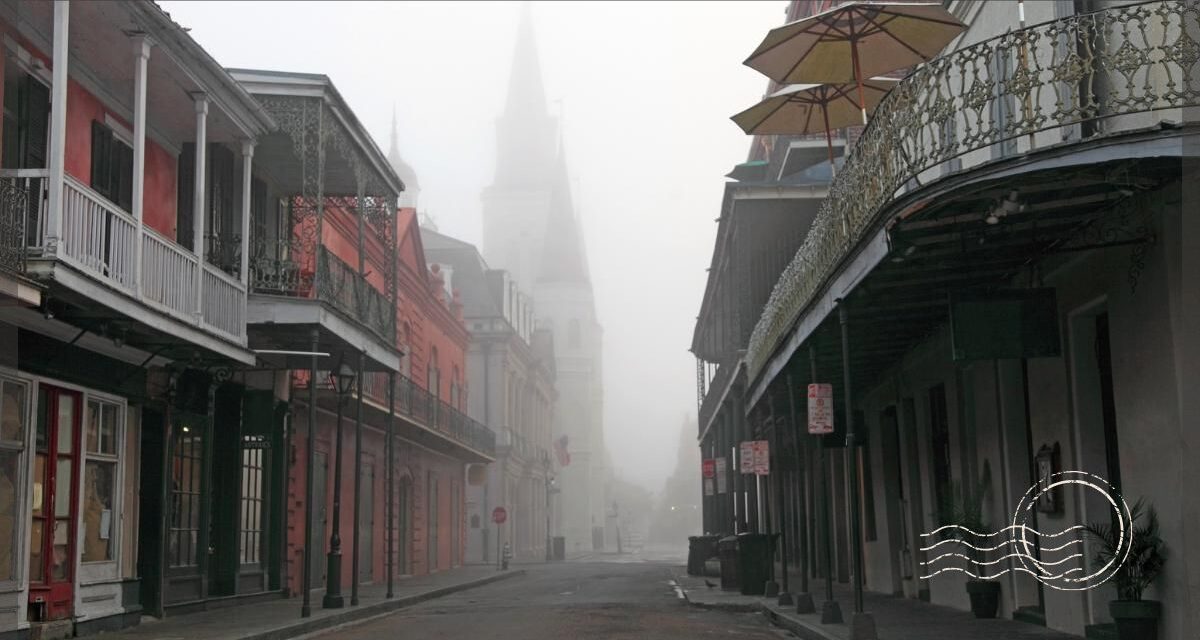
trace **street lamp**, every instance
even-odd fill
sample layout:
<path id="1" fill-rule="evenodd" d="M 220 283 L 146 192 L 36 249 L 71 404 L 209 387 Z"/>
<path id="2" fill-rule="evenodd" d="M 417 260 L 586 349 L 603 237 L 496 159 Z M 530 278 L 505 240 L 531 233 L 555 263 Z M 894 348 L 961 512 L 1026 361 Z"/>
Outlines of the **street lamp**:
<path id="1" fill-rule="evenodd" d="M 341 593 L 341 563 L 340 512 L 343 443 L 342 418 L 342 407 L 346 397 L 350 394 L 354 387 L 356 376 L 355 371 L 343 362 L 336 371 L 331 371 L 329 375 L 330 381 L 337 394 L 335 467 L 334 472 L 334 495 L 331 538 L 327 559 L 327 586 L 323 601 L 323 608 L 340 608 L 344 606 L 344 599 Z"/>
<path id="2" fill-rule="evenodd" d="M 550 562 L 552 558 L 551 541 L 551 494 L 553 490 L 555 478 L 550 470 L 551 466 L 550 458 L 547 456 L 543 458 L 543 465 L 545 469 L 544 481 L 545 483 L 545 516 L 546 520 L 545 537 L 545 561 Z"/>

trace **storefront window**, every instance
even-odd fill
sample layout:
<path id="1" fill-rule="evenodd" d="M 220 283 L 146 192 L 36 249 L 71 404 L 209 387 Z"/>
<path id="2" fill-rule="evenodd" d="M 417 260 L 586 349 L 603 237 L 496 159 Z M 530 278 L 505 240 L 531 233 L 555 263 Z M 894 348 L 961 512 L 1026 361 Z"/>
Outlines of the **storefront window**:
<path id="1" fill-rule="evenodd" d="M 239 558 L 242 565 L 260 564 L 264 529 L 262 519 L 264 500 L 263 491 L 264 487 L 265 453 L 264 449 L 265 439 L 260 436 L 244 436 L 243 449 L 239 541 Z"/>
<path id="2" fill-rule="evenodd" d="M 21 482 L 21 462 L 24 449 L 25 414 L 27 386 L 9 379 L 0 379 L 0 542 L 6 546 L 0 549 L 0 583 L 15 579 L 17 552 L 16 546 L 18 514 L 18 499 Z"/>
<path id="3" fill-rule="evenodd" d="M 88 402 L 88 413 L 86 419 L 86 459 L 84 483 L 83 520 L 83 562 L 109 561 L 113 559 L 113 540 L 116 530 L 114 523 L 114 500 L 116 487 L 118 418 L 119 406 L 94 399 Z"/>
<path id="4" fill-rule="evenodd" d="M 201 484 L 204 449 L 202 428 L 188 424 L 181 424 L 177 433 L 171 461 L 171 515 L 168 539 L 168 563 L 170 567 L 196 566 L 198 554 L 198 535 L 200 530 Z"/>

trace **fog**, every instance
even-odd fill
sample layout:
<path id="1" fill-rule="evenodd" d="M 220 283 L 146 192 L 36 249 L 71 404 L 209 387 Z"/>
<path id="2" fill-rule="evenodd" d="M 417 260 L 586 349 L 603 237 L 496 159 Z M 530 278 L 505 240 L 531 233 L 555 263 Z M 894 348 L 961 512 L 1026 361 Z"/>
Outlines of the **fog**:
<path id="1" fill-rule="evenodd" d="M 756 101 L 766 88 L 765 78 L 740 64 L 768 29 L 783 22 L 786 3 L 782 2 L 677 2 L 651 3 L 535 2 L 532 12 L 549 107 L 561 119 L 576 204 L 583 226 L 599 318 L 604 330 L 605 434 L 618 476 L 658 493 L 676 464 L 682 413 L 696 415 L 696 367 L 688 348 L 703 289 L 721 200 L 723 175 L 746 157 L 750 140 L 727 118 Z M 422 187 L 420 203 L 444 233 L 481 245 L 481 191 L 493 177 L 495 124 L 505 100 L 520 4 L 503 2 L 321 3 L 255 3 L 161 2 L 222 65 L 327 74 L 386 152 L 394 107 L 402 156 L 416 169 Z"/>

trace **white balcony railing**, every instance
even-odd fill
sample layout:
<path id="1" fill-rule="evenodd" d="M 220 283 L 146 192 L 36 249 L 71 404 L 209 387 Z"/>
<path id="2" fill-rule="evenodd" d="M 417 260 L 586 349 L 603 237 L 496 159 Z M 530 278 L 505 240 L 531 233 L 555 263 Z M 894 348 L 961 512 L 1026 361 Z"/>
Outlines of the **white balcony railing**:
<path id="1" fill-rule="evenodd" d="M 65 181 L 63 194 L 64 206 L 61 247 L 61 254 L 76 266 L 117 289 L 130 293 L 135 291 L 137 224 L 134 220 L 91 189 L 68 177 Z"/>
<path id="2" fill-rule="evenodd" d="M 246 289 L 238 280 L 199 260 L 198 256 L 149 227 L 143 227 L 141 283 L 139 288 L 135 269 L 138 226 L 132 216 L 73 177 L 67 176 L 64 181 L 62 235 L 56 257 L 101 282 L 183 322 L 197 326 L 241 345 L 246 344 Z M 29 188 L 30 207 L 25 227 L 26 251 L 33 258 L 46 257 L 46 170 L 0 170 L 0 178 L 15 180 Z M 197 297 L 197 286 L 201 286 L 201 296 Z"/>
<path id="3" fill-rule="evenodd" d="M 241 283 L 207 262 L 204 266 L 203 285 L 203 309 L 202 320 L 205 326 L 236 340 L 245 337 L 246 315 L 246 290 Z"/>
<path id="4" fill-rule="evenodd" d="M 147 229 L 143 245 L 143 278 L 142 295 L 143 299 L 185 321 L 195 321 L 196 294 L 198 260 L 196 256 L 151 229 Z"/>

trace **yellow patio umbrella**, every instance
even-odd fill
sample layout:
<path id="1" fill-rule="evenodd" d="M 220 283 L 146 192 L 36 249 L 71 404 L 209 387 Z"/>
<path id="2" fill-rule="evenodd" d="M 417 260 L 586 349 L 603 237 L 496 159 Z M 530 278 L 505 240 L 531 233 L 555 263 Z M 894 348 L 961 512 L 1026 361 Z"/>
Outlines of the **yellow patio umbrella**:
<path id="1" fill-rule="evenodd" d="M 862 125 L 868 123 L 864 79 L 906 68 L 933 58 L 964 29 L 965 25 L 938 2 L 911 3 L 850 2 L 824 12 L 772 29 L 757 48 L 744 63 L 782 84 L 803 83 L 835 83 L 856 82 L 858 91 Z"/>
<path id="2" fill-rule="evenodd" d="M 831 170 L 835 171 L 832 137 L 833 130 L 859 124 L 860 105 L 853 95 L 858 83 L 839 83 L 835 84 L 800 84 L 787 86 L 771 94 L 754 106 L 730 118 L 747 134 L 806 135 L 825 132 Z M 872 111 L 899 80 L 878 76 L 865 81 L 862 87 L 867 109 Z"/>

